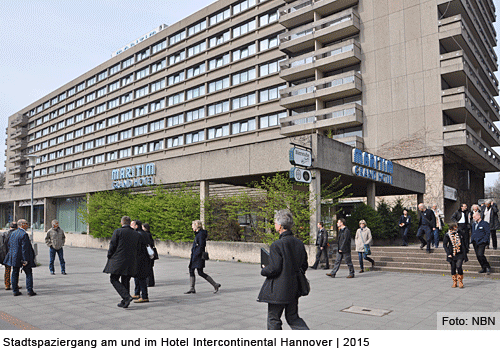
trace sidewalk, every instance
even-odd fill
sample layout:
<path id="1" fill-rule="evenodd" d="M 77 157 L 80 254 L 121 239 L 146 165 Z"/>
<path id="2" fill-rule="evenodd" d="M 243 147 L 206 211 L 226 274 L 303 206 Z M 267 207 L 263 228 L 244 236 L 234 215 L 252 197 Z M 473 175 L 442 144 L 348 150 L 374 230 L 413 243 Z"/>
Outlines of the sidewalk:
<path id="1" fill-rule="evenodd" d="M 23 295 L 14 298 L 11 291 L 0 290 L 0 329 L 16 329 L 11 320 L 16 318 L 31 326 L 41 329 L 181 329 L 266 329 L 267 304 L 255 302 L 263 280 L 258 265 L 233 262 L 208 261 L 205 271 L 222 285 L 219 293 L 214 295 L 212 286 L 197 275 L 196 295 L 183 295 L 189 287 L 188 259 L 161 256 L 155 263 L 156 286 L 149 290 L 150 304 L 131 304 L 127 310 L 115 306 L 121 300 L 109 282 L 109 275 L 102 273 L 106 260 L 106 250 L 64 247 L 67 275 L 62 276 L 56 256 L 56 276 L 51 276 L 48 269 L 48 248 L 40 242 L 38 260 L 42 265 L 34 269 L 34 290 L 39 294 L 33 298 L 26 295 L 24 273 L 20 279 Z M 451 289 L 451 276 L 399 273 L 376 271 L 357 274 L 355 279 L 346 279 L 347 269 L 341 269 L 335 279 L 327 277 L 324 270 L 307 270 L 307 276 L 310 280 L 312 290 L 309 296 L 300 299 L 299 313 L 311 329 L 430 329 L 436 329 L 436 312 L 500 311 L 500 281 L 481 278 L 465 278 L 465 289 Z M 368 308 L 392 310 L 388 315 L 381 317 L 347 313 L 340 311 L 352 305 Z M 288 328 L 283 316 L 284 330 Z"/>

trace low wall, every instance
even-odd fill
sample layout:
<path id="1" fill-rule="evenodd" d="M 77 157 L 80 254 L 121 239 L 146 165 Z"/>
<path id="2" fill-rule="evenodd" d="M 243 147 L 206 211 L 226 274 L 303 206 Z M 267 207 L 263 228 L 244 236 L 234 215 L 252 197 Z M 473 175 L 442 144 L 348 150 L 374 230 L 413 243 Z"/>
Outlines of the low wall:
<path id="1" fill-rule="evenodd" d="M 269 250 L 268 244 L 258 243 L 236 242 L 208 241 L 206 249 L 209 253 L 210 259 L 215 260 L 232 261 L 254 263 L 260 263 L 260 249 L 263 248 Z M 109 242 L 110 238 L 95 238 L 90 235 L 67 233 L 65 246 L 69 246 L 86 248 L 103 249 L 107 250 L 109 246 Z M 159 255 L 168 255 L 177 257 L 190 258 L 192 242 L 184 242 L 162 241 L 156 240 L 155 244 L 158 251 Z M 41 231 L 34 231 L 34 241 L 38 243 L 38 249 L 43 249 L 46 232 Z M 315 246 L 310 245 L 306 245 L 306 251 L 308 255 L 309 265 L 313 264 L 315 260 L 316 250 Z"/>

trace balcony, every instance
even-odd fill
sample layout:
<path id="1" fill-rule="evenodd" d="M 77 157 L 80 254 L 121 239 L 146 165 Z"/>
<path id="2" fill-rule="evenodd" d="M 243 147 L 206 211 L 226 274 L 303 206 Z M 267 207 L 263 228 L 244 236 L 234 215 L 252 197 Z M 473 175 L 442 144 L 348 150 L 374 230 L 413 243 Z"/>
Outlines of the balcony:
<path id="1" fill-rule="evenodd" d="M 480 75 L 478 69 L 474 67 L 463 51 L 458 51 L 441 55 L 441 77 L 452 87 L 466 86 L 474 99 L 478 102 L 480 107 L 487 111 L 491 118 L 496 121 L 500 119 L 499 109 L 500 108 L 497 103 L 492 97 L 494 95 L 498 95 L 498 89 L 494 86 L 490 84 L 485 84 Z"/>
<path id="2" fill-rule="evenodd" d="M 19 138 L 26 137 L 28 133 L 28 131 L 26 127 L 21 127 L 16 129 L 15 130 L 15 131 L 10 134 L 10 137 L 13 139 Z"/>
<path id="3" fill-rule="evenodd" d="M 26 140 L 22 140 L 15 143 L 11 144 L 10 150 L 12 151 L 20 149 L 23 149 L 27 147 L 27 142 Z"/>
<path id="4" fill-rule="evenodd" d="M 24 154 L 20 154 L 18 153 L 14 155 L 9 157 L 9 161 L 12 163 L 20 162 L 26 160 L 26 158 Z"/>
<path id="5" fill-rule="evenodd" d="M 355 10 L 351 8 L 315 22 L 305 25 L 284 33 L 279 36 L 280 40 L 280 50 L 288 54 L 294 54 L 303 51 L 315 49 L 315 40 L 323 44 L 330 43 L 355 34 L 360 32 L 360 23 L 359 16 Z"/>
<path id="6" fill-rule="evenodd" d="M 500 146 L 500 131 L 483 110 L 479 106 L 475 100 L 464 87 L 450 89 L 442 91 L 442 111 L 455 123 L 466 123 L 474 130 L 491 146 Z"/>
<path id="7" fill-rule="evenodd" d="M 487 172 L 495 172 L 500 171 L 500 156 L 479 137 L 470 127 L 465 124 L 456 124 L 458 125 L 444 126 L 443 129 L 443 146 L 467 161 L 482 171 Z"/>
<path id="8" fill-rule="evenodd" d="M 352 39 L 344 42 L 289 59 L 280 63 L 280 77 L 285 80 L 292 81 L 301 79 L 315 75 L 315 70 L 324 71 L 330 71 L 353 65 L 357 63 L 361 62 L 361 51 L 359 41 Z"/>
<path id="9" fill-rule="evenodd" d="M 319 16 L 324 17 L 357 4 L 359 0 L 299 0 L 285 6 L 280 9 L 280 23 L 287 28 L 292 28 L 310 22 L 314 21 L 314 13 L 317 13 Z"/>
<path id="10" fill-rule="evenodd" d="M 29 119 L 27 115 L 20 115 L 20 114 L 15 117 L 15 118 L 11 120 L 10 125 L 10 127 L 23 126 L 27 125 L 28 123 L 28 119 Z"/>
<path id="11" fill-rule="evenodd" d="M 468 27 L 464 21 L 462 21 L 461 14 L 453 17 L 443 19 L 438 22 L 439 26 L 439 38 L 441 46 L 448 52 L 452 52 L 462 50 L 464 50 L 467 56 L 472 62 L 475 67 L 481 67 L 480 74 L 482 74 L 484 80 L 491 80 L 498 87 L 498 83 L 493 72 L 498 70 L 497 62 L 492 56 L 480 50 L 476 40 L 471 33 Z"/>
<path id="12" fill-rule="evenodd" d="M 346 128 L 363 125 L 363 114 L 361 105 L 354 103 L 352 103 L 334 107 L 296 115 L 280 119 L 281 127 L 281 135 L 290 136 L 309 133 L 316 131 L 328 130 L 334 128 Z"/>
<path id="13" fill-rule="evenodd" d="M 22 165 L 17 165 L 19 166 L 15 166 L 8 169 L 9 174 L 16 174 L 25 173 L 26 171 L 26 166 Z"/>
<path id="14" fill-rule="evenodd" d="M 357 72 L 352 71 L 337 75 L 282 89 L 280 92 L 280 105 L 289 109 L 314 104 L 316 99 L 323 101 L 338 99 L 360 94 L 362 91 L 362 83 L 361 74 Z"/>

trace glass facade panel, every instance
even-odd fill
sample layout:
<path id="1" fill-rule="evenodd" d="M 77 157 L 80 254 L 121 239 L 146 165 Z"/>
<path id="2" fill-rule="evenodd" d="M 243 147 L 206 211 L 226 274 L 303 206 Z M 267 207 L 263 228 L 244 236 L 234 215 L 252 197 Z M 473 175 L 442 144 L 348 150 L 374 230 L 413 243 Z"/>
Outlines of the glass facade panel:
<path id="1" fill-rule="evenodd" d="M 87 228 L 85 224 L 80 221 L 78 211 L 79 206 L 85 203 L 85 197 L 73 197 L 71 198 L 56 198 L 56 217 L 59 222 L 60 227 L 66 232 L 75 232 L 77 233 L 86 232 Z"/>

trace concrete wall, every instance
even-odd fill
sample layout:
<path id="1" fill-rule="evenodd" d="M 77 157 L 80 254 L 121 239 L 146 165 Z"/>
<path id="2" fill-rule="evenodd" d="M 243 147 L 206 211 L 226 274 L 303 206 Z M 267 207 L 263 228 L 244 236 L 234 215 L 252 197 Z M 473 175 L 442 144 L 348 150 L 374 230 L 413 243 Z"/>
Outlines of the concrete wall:
<path id="1" fill-rule="evenodd" d="M 237 261 L 251 263 L 260 263 L 260 249 L 263 248 L 269 251 L 269 245 L 258 243 L 208 241 L 206 250 L 208 251 L 211 260 Z M 107 250 L 109 246 L 109 238 L 95 238 L 89 235 L 75 234 L 66 234 L 66 246 Z M 168 255 L 176 257 L 189 258 L 191 253 L 192 242 L 187 242 L 157 241 L 155 242 L 159 255 Z M 38 245 L 38 250 L 46 248 L 44 241 L 46 233 L 42 231 L 34 231 L 34 240 Z M 316 252 L 316 247 L 311 245 L 306 245 L 306 249 L 309 265 L 314 264 Z"/>

